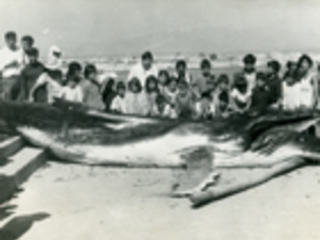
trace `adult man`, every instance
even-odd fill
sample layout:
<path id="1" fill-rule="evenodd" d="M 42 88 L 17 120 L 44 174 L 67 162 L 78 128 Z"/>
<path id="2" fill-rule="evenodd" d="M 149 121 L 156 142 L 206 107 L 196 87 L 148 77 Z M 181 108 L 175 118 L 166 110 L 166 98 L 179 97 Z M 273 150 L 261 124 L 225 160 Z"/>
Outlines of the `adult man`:
<path id="1" fill-rule="evenodd" d="M 128 76 L 128 81 L 129 81 L 134 78 L 140 79 L 139 80 L 143 88 L 145 85 L 145 84 L 147 77 L 152 75 L 154 76 L 158 76 L 158 71 L 157 67 L 153 64 L 153 56 L 151 52 L 147 51 L 148 52 L 143 53 L 141 57 L 141 62 L 134 66 L 132 68 Z"/>
<path id="2" fill-rule="evenodd" d="M 0 71 L 2 78 L 1 85 L 1 92 L 2 98 L 9 100 L 15 100 L 17 96 L 16 92 L 18 91 L 13 91 L 17 85 L 18 76 L 19 76 L 22 64 L 22 54 L 20 50 L 17 45 L 17 37 L 15 32 L 7 32 L 5 35 L 5 40 L 6 46 L 0 50 Z"/>

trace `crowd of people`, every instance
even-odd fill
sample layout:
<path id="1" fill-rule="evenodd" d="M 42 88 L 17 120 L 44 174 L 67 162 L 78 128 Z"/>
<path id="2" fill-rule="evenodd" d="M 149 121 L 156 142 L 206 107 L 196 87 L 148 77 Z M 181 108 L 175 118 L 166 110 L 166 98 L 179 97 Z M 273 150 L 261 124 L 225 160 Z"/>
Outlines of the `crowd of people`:
<path id="1" fill-rule="evenodd" d="M 215 75 L 210 59 L 201 59 L 199 75 L 194 77 L 190 72 L 186 61 L 182 59 L 177 61 L 173 72 L 165 69 L 158 69 L 154 61 L 152 53 L 148 51 L 141 55 L 141 61 L 132 67 L 126 79 L 118 79 L 117 74 L 111 74 L 104 79 L 99 76 L 99 71 L 94 64 L 87 64 L 83 67 L 78 61 L 69 62 L 66 73 L 62 67 L 62 52 L 56 45 L 50 48 L 47 63 L 42 63 L 39 59 L 39 51 L 35 46 L 35 39 L 31 36 L 22 36 L 19 48 L 17 33 L 8 31 L 5 35 L 5 45 L 0 51 L 0 91 L 2 99 L 13 101 L 44 102 L 51 104 L 57 101 L 64 101 L 78 103 L 88 107 L 114 113 L 169 118 L 198 119 L 209 119 L 216 116 L 226 117 L 232 114 L 260 114 L 271 108 L 293 111 L 300 109 L 312 109 L 317 108 L 319 96 L 318 73 L 314 70 L 312 58 L 305 54 L 295 61 L 288 61 L 283 71 L 280 62 L 273 60 L 268 61 L 263 71 L 258 71 L 256 65 L 256 57 L 252 54 L 247 54 L 243 59 L 243 69 L 235 74 L 225 74 Z"/>

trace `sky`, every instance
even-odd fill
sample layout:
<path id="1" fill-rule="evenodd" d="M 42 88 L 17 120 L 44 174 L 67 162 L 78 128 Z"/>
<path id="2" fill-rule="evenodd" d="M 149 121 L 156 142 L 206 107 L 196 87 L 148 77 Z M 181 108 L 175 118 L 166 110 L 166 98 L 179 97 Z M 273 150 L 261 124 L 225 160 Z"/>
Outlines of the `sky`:
<path id="1" fill-rule="evenodd" d="M 58 45 L 68 57 L 100 57 L 108 55 L 138 54 L 143 51 L 148 50 L 158 53 L 197 53 L 201 52 L 222 53 L 286 51 L 320 51 L 320 0 L 172 0 L 0 0 L 0 34 L 12 29 L 21 36 L 27 34 L 33 35 L 42 54 L 46 54 L 50 45 Z"/>

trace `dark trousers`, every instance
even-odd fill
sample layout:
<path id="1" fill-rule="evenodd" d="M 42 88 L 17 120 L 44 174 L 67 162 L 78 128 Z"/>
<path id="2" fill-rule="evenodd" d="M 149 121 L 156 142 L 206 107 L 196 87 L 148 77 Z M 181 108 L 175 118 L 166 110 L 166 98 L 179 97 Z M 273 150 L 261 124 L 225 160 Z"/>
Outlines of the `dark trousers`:
<path id="1" fill-rule="evenodd" d="M 2 99 L 12 101 L 18 100 L 20 92 L 20 89 L 19 76 L 13 76 L 6 78 L 2 78 L 0 81 L 0 94 Z"/>

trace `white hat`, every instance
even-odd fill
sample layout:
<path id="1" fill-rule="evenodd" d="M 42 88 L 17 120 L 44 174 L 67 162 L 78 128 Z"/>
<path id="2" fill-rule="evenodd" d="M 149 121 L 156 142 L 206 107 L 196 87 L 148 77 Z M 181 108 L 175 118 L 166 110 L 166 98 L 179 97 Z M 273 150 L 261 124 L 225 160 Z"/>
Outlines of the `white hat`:
<path id="1" fill-rule="evenodd" d="M 59 47 L 55 46 L 57 45 L 52 45 L 50 48 L 50 52 L 53 53 L 53 52 L 58 53 L 62 53 L 62 52 Z"/>

